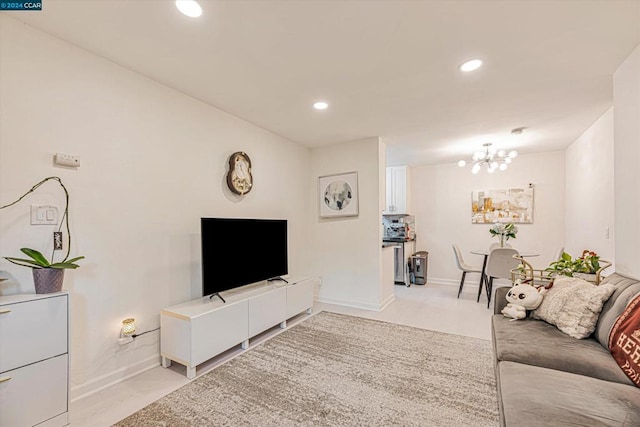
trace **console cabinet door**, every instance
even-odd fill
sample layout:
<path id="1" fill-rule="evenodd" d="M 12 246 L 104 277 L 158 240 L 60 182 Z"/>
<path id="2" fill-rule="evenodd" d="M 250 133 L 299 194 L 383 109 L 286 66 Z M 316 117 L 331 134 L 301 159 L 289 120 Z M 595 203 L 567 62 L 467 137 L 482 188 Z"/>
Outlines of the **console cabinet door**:
<path id="1" fill-rule="evenodd" d="M 68 349 L 67 344 L 67 294 L 59 296 L 10 304 L 0 305 L 0 372 L 7 371 L 45 359 L 67 353 Z"/>
<path id="2" fill-rule="evenodd" d="M 205 314 L 192 319 L 191 324 L 192 331 L 191 336 L 191 366 L 194 367 L 216 355 L 225 351 L 241 343 L 249 338 L 248 331 L 248 301 L 241 301 Z"/>
<path id="3" fill-rule="evenodd" d="M 314 294 L 316 279 L 311 280 L 306 280 L 291 286 L 287 288 L 287 308 L 286 317 L 290 318 L 304 311 L 313 307 Z"/>
<path id="4" fill-rule="evenodd" d="M 280 288 L 268 293 L 256 297 L 249 300 L 249 336 L 252 337 L 280 323 L 286 319 L 286 289 Z"/>

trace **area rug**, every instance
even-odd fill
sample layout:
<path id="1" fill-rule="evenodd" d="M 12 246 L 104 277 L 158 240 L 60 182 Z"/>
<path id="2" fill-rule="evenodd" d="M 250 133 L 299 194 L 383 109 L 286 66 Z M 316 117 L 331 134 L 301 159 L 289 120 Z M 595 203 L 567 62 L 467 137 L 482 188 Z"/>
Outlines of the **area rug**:
<path id="1" fill-rule="evenodd" d="M 491 346 L 489 341 L 437 332 L 385 322 L 326 312 L 320 312 L 196 379 L 116 424 L 120 427 L 129 426 L 394 426 L 497 426 L 499 422 Z"/>

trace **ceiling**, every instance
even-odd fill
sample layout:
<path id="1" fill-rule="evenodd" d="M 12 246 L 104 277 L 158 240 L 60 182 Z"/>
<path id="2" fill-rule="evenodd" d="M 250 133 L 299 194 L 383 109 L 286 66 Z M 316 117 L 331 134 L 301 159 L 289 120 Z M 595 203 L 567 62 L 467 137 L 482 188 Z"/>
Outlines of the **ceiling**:
<path id="1" fill-rule="evenodd" d="M 640 1 L 580 0 L 529 1 L 525 0 L 373 1 L 291 1 L 201 1 L 203 16 L 195 19 L 180 15 L 172 1 L 154 0 L 45 0 L 42 12 L 14 12 L 13 17 L 288 139 L 313 147 L 378 136 L 387 144 L 387 164 L 435 164 L 467 159 L 486 142 L 493 142 L 495 147 L 529 153 L 564 149 L 612 105 L 612 74 L 640 41 Z M 457 67 L 470 58 L 483 59 L 484 66 L 475 72 L 462 74 Z M 327 110 L 315 111 L 311 105 L 320 98 L 331 104 Z M 527 127 L 523 135 L 515 136 L 509 132 L 515 127 Z"/>

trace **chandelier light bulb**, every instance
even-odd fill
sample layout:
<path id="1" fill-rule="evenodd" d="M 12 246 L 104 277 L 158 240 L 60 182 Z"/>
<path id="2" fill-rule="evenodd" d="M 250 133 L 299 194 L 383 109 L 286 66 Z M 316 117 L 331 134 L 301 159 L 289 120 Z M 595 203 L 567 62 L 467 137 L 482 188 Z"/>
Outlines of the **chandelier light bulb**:
<path id="1" fill-rule="evenodd" d="M 477 151 L 472 154 L 472 166 L 471 173 L 476 174 L 481 170 L 483 166 L 486 166 L 488 172 L 493 173 L 497 170 L 504 171 L 508 168 L 514 158 L 519 154 L 514 149 L 507 154 L 506 150 L 498 150 L 492 147 L 492 143 L 483 143 L 484 151 Z M 467 161 L 461 160 L 457 163 L 459 167 L 464 167 L 467 165 Z"/>

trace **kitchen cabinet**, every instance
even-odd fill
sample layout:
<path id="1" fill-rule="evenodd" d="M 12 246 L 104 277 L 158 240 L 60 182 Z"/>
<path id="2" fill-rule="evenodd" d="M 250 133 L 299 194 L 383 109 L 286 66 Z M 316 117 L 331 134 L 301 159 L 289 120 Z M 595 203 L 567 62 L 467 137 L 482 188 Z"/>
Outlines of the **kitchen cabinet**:
<path id="1" fill-rule="evenodd" d="M 408 166 L 395 166 L 386 168 L 386 204 L 384 214 L 396 214 L 400 215 L 405 214 L 409 214 L 410 208 L 410 171 Z"/>

